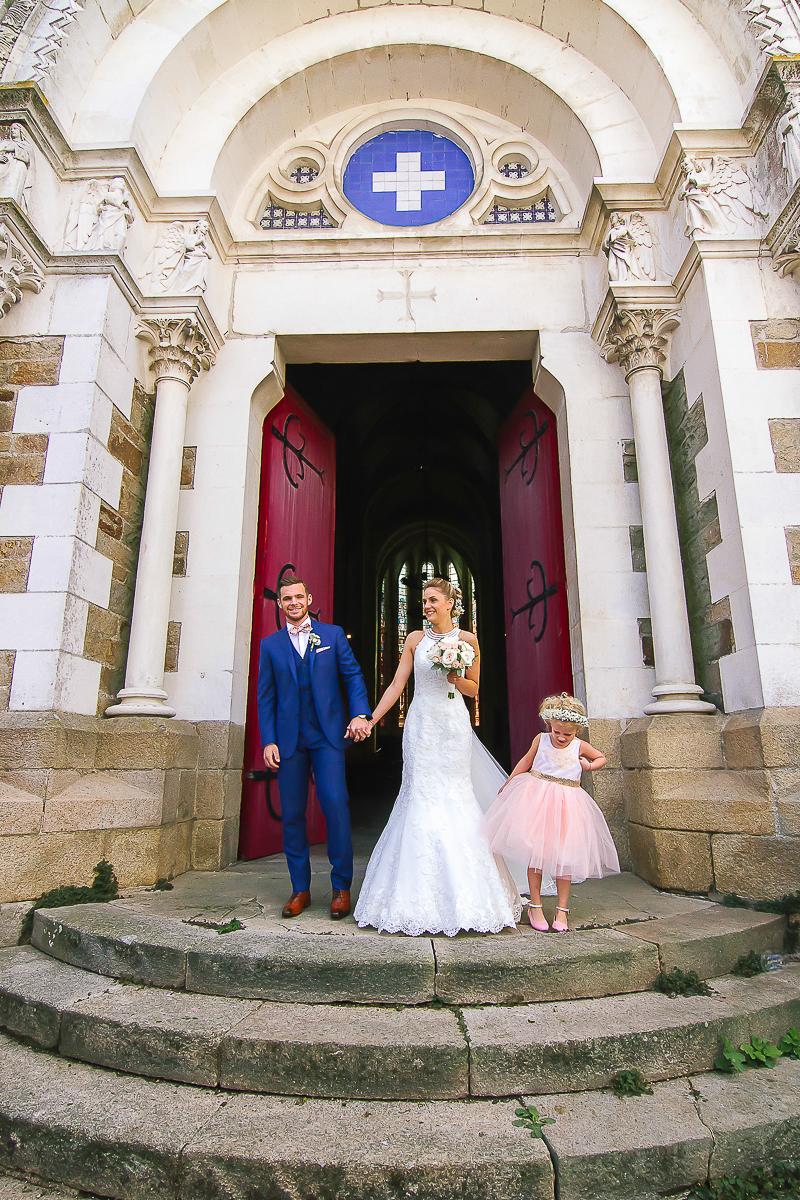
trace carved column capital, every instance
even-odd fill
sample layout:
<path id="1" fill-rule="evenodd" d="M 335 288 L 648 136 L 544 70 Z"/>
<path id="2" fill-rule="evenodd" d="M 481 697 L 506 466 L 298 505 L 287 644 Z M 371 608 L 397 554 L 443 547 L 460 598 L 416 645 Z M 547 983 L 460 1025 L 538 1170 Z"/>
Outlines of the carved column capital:
<path id="1" fill-rule="evenodd" d="M 190 388 L 202 370 L 208 369 L 213 365 L 215 353 L 207 336 L 195 316 L 167 316 L 141 319 L 136 335 L 150 345 L 150 361 L 157 382 L 168 378 L 177 379 Z"/>
<path id="2" fill-rule="evenodd" d="M 679 315 L 677 306 L 652 307 L 638 304 L 621 303 L 615 300 L 610 304 L 598 338 L 602 352 L 607 361 L 620 363 L 627 380 L 635 371 L 652 367 L 662 372 L 667 360 L 670 336 L 679 323 Z"/>
<path id="3" fill-rule="evenodd" d="M 45 278 L 42 269 L 26 251 L 5 222 L 0 222 L 0 318 L 6 315 L 10 310 L 22 297 L 22 291 L 41 292 Z"/>
<path id="4" fill-rule="evenodd" d="M 768 241 L 774 268 L 782 278 L 788 275 L 800 274 L 800 188 L 796 188 L 789 204 L 776 222 Z"/>

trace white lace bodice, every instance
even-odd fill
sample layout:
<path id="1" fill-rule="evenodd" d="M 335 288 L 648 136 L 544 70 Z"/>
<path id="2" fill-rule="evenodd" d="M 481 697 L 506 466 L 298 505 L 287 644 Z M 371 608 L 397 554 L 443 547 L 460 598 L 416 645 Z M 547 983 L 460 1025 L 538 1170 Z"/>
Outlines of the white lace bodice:
<path id="1" fill-rule="evenodd" d="M 434 668 L 428 656 L 435 643 L 426 633 L 414 650 L 414 697 L 408 711 L 403 734 L 403 771 L 401 787 L 388 823 L 373 853 L 354 915 L 359 924 L 407 934 L 440 933 L 452 935 L 464 929 L 493 933 L 515 924 L 521 906 L 514 886 L 504 867 L 502 877 L 482 830 L 482 814 L 471 781 L 473 737 L 468 710 L 459 691 L 450 699 L 446 674 Z"/>
<path id="2" fill-rule="evenodd" d="M 579 761 L 580 751 L 580 740 L 577 736 L 565 747 L 561 749 L 554 746 L 549 733 L 541 733 L 539 744 L 533 764 L 532 769 L 542 774 L 561 779 L 580 780 L 582 769 Z"/>

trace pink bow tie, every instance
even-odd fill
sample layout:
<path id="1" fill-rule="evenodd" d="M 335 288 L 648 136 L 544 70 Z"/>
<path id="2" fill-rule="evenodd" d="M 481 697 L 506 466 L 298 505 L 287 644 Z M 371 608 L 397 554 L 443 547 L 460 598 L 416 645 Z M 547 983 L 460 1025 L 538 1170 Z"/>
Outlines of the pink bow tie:
<path id="1" fill-rule="evenodd" d="M 307 621 L 299 626 L 289 624 L 288 630 L 291 636 L 297 636 L 301 633 L 310 632 L 312 628 L 311 621 Z"/>

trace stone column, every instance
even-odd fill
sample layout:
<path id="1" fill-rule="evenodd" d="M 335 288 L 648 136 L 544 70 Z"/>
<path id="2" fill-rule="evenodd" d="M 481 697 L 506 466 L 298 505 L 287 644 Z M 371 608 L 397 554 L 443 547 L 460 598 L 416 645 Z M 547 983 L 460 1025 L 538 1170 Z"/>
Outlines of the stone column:
<path id="1" fill-rule="evenodd" d="M 654 702 L 645 708 L 645 713 L 714 713 L 714 706 L 701 700 L 702 688 L 696 685 L 662 398 L 661 383 L 670 333 L 680 321 L 675 307 L 655 308 L 623 305 L 615 302 L 602 344 L 607 359 L 619 362 L 629 385 L 638 470 L 648 588 L 654 648 L 656 685 L 653 689 Z"/>
<path id="2" fill-rule="evenodd" d="M 106 710 L 105 716 L 175 716 L 164 687 L 164 665 L 172 585 L 173 563 L 187 407 L 190 388 L 200 371 L 210 367 L 214 355 L 202 329 L 194 317 L 167 317 L 144 320 L 136 334 L 150 344 L 150 357 L 156 381 L 155 414 L 125 682 L 115 705 Z"/>

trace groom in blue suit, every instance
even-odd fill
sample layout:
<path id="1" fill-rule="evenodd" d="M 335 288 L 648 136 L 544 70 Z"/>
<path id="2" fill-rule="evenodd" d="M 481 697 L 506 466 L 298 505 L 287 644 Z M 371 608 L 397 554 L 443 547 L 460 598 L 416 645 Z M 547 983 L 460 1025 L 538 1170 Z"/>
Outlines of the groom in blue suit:
<path id="1" fill-rule="evenodd" d="M 278 603 L 287 620 L 285 628 L 261 640 L 258 682 L 258 710 L 265 765 L 277 772 L 281 803 L 284 847 L 292 885 L 292 894 L 281 912 L 284 918 L 298 916 L 310 903 L 310 862 L 306 828 L 306 808 L 310 767 L 314 771 L 317 793 L 326 820 L 332 888 L 331 917 L 338 920 L 350 913 L 353 857 L 345 767 L 345 738 L 358 742 L 370 735 L 371 713 L 363 675 L 343 630 L 339 626 L 323 624 L 311 618 L 308 610 L 312 599 L 303 580 L 285 575 L 279 587 Z"/>

